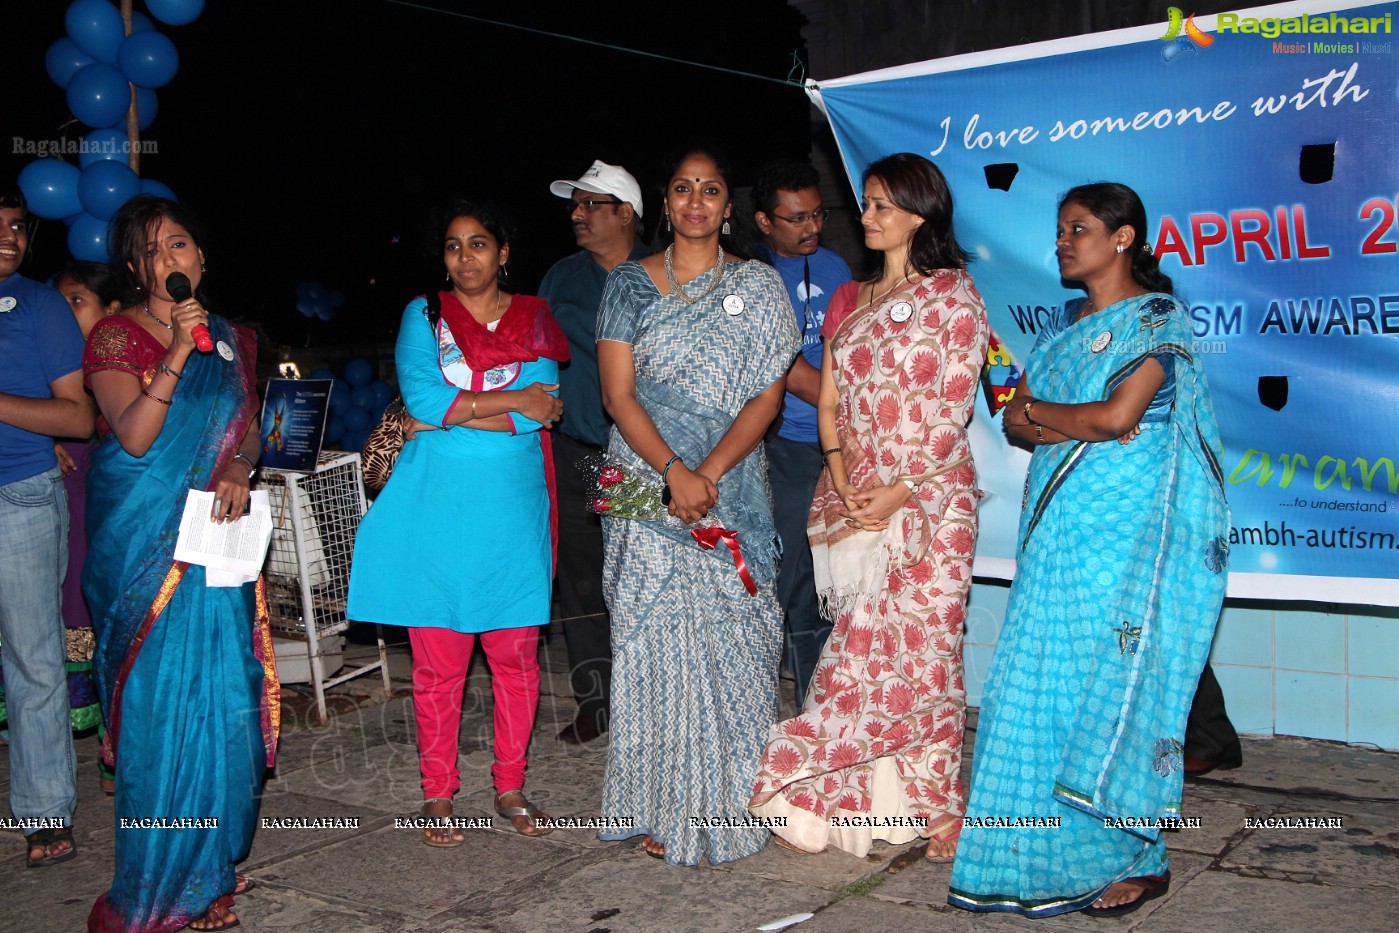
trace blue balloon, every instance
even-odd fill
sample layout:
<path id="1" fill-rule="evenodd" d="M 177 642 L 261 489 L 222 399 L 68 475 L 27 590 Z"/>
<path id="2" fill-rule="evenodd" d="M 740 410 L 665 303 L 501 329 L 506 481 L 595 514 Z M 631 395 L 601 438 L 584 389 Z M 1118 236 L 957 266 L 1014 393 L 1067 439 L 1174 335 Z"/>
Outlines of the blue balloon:
<path id="1" fill-rule="evenodd" d="M 368 360 L 361 358 L 354 358 L 347 362 L 345 369 L 345 380 L 352 386 L 362 386 L 370 382 L 374 377 L 374 367 Z"/>
<path id="2" fill-rule="evenodd" d="M 139 11 L 132 11 L 132 33 L 155 30 L 155 24 L 153 20 L 145 14 Z"/>
<path id="3" fill-rule="evenodd" d="M 45 57 L 46 70 L 51 79 L 61 88 L 66 89 L 74 74 L 83 67 L 95 63 L 96 59 L 84 52 L 69 38 L 65 36 L 54 42 L 49 48 Z"/>
<path id="4" fill-rule="evenodd" d="M 333 380 L 332 391 L 332 409 L 341 411 L 351 405 L 350 398 L 352 387 L 342 378 L 336 377 Z M 338 395 L 339 401 L 338 403 L 334 401 Z"/>
<path id="5" fill-rule="evenodd" d="M 106 0 L 75 0 L 69 6 L 65 14 L 65 24 L 68 35 L 80 49 L 100 62 L 114 63 L 125 34 L 125 29 L 119 10 Z"/>
<path id="6" fill-rule="evenodd" d="M 169 186 L 155 179 L 142 179 L 140 183 L 140 193 L 145 194 L 152 195 L 174 201 L 178 201 L 176 194 Z"/>
<path id="7" fill-rule="evenodd" d="M 367 411 L 372 411 L 376 404 L 376 397 L 372 389 L 369 384 L 359 385 L 354 387 L 351 393 L 351 401 L 354 406 L 363 408 Z"/>
<path id="8" fill-rule="evenodd" d="M 318 282 L 313 282 L 306 283 L 306 295 L 318 303 L 324 300 L 328 295 L 326 289 Z"/>
<path id="9" fill-rule="evenodd" d="M 148 88 L 136 87 L 135 89 L 138 112 L 138 128 L 142 130 L 148 129 L 155 119 L 158 112 L 158 102 L 156 92 Z M 126 131 L 126 115 L 124 111 L 120 118 L 113 122 L 113 127 L 124 132 Z"/>
<path id="10" fill-rule="evenodd" d="M 305 299 L 298 299 L 295 303 L 296 310 L 303 316 L 307 318 L 313 318 L 316 316 L 317 308 L 315 304 Z"/>
<path id="11" fill-rule="evenodd" d="M 146 0 L 146 5 L 153 17 L 163 23 L 170 25 L 185 25 L 198 18 L 204 8 L 204 0 Z"/>
<path id="12" fill-rule="evenodd" d="M 98 161 L 108 160 L 126 163 L 128 156 L 128 138 L 126 132 L 113 128 L 102 128 L 92 130 L 83 138 L 79 154 L 79 165 L 84 168 Z"/>
<path id="13" fill-rule="evenodd" d="M 117 64 L 121 72 L 135 85 L 148 88 L 159 88 L 173 79 L 178 70 L 179 58 L 175 45 L 170 39 L 158 32 L 149 31 L 140 33 L 134 33 L 124 39 L 118 55 Z"/>
<path id="14" fill-rule="evenodd" d="M 131 101 L 131 87 L 126 78 L 113 66 L 98 62 L 82 68 L 74 74 L 67 87 L 66 97 L 69 108 L 80 121 L 92 127 L 109 127 L 125 116 Z"/>
<path id="15" fill-rule="evenodd" d="M 319 380 L 328 379 L 335 379 L 335 374 L 331 369 L 326 367 L 321 367 L 311 372 L 306 378 Z"/>
<path id="16" fill-rule="evenodd" d="M 82 206 L 78 196 L 79 169 L 58 159 L 43 159 L 28 163 L 19 173 L 18 183 L 30 210 L 37 216 L 47 219 L 61 219 L 82 213 Z"/>
<path id="17" fill-rule="evenodd" d="M 348 432 L 357 432 L 368 428 L 372 421 L 369 411 L 361 407 L 352 405 L 343 412 L 342 416 Z"/>
<path id="18" fill-rule="evenodd" d="M 343 420 L 337 415 L 332 414 L 328 417 L 324 434 L 324 443 L 333 444 L 339 441 L 343 436 L 345 432 L 345 426 Z"/>
<path id="19" fill-rule="evenodd" d="M 386 383 L 381 380 L 374 380 L 368 385 L 374 395 L 375 403 L 374 407 L 382 409 L 385 406 L 393 399 L 394 395 L 393 389 Z"/>
<path id="20" fill-rule="evenodd" d="M 67 239 L 69 251 L 75 259 L 87 261 L 105 263 L 109 261 L 108 248 L 109 225 L 107 221 L 82 213 L 69 226 Z"/>
<path id="21" fill-rule="evenodd" d="M 92 216 L 105 221 L 110 220 L 122 205 L 140 193 L 140 179 L 125 163 L 103 160 L 95 163 L 82 170 L 78 185 L 79 198 L 85 211 Z"/>

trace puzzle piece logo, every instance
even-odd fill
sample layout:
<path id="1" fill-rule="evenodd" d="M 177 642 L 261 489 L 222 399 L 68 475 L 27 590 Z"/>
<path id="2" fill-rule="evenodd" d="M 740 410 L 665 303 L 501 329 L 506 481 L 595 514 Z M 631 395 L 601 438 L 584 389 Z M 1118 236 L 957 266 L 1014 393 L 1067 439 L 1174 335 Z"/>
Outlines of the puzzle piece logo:
<path id="1" fill-rule="evenodd" d="M 1003 409 L 1013 396 L 1021 377 L 1022 371 L 1011 353 L 993 329 L 989 338 L 986 363 L 983 369 L 981 378 L 983 391 L 989 413 L 993 418 Z"/>
<path id="2" fill-rule="evenodd" d="M 1168 19 L 1167 32 L 1159 39 L 1167 44 L 1162 50 L 1162 59 L 1168 63 L 1184 51 L 1207 48 L 1215 41 L 1215 37 L 1202 32 L 1194 23 L 1192 14 L 1186 18 L 1178 7 L 1168 7 Z"/>

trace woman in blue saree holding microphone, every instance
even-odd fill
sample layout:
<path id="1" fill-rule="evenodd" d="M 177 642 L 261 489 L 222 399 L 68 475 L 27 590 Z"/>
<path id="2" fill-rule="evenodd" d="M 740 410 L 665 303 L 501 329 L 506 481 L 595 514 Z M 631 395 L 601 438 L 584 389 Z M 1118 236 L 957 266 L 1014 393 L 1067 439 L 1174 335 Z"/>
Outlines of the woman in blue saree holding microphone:
<path id="1" fill-rule="evenodd" d="M 1079 910 L 1094 916 L 1124 915 L 1168 890 L 1169 873 L 1161 825 L 1181 816 L 1182 746 L 1188 709 L 1209 650 L 1226 585 L 1229 516 L 1220 468 L 1221 444 L 1201 363 L 1191 352 L 1190 318 L 1146 243 L 1146 213 L 1136 193 L 1121 184 L 1099 183 L 1072 188 L 1060 203 L 1056 247 L 1062 278 L 1086 286 L 1088 298 L 1069 302 L 1038 338 L 1015 396 L 1005 409 L 1007 435 L 1034 448 L 1020 528 L 1017 574 L 981 709 L 970 800 L 951 880 L 949 903 L 960 908 L 1042 917 Z"/>
<path id="2" fill-rule="evenodd" d="M 94 664 L 108 726 L 103 756 L 116 758 L 116 861 L 113 883 L 92 909 L 87 928 L 94 931 L 217 930 L 238 924 L 232 899 L 254 885 L 233 871 L 251 847 L 264 769 L 272 763 L 278 719 L 278 687 L 262 581 L 213 586 L 204 567 L 173 559 L 188 491 L 214 491 L 214 520 L 235 521 L 246 512 L 253 461 L 259 453 L 254 334 L 203 309 L 204 256 L 195 219 L 180 204 L 144 195 L 124 204 L 113 219 L 111 241 L 127 308 L 98 322 L 89 338 L 83 368 L 101 413 L 99 443 L 88 479 L 87 520 L 89 551 L 82 580 L 97 640 Z M 194 352 L 204 327 L 209 351 Z M 179 274 L 193 293 L 180 298 Z"/>

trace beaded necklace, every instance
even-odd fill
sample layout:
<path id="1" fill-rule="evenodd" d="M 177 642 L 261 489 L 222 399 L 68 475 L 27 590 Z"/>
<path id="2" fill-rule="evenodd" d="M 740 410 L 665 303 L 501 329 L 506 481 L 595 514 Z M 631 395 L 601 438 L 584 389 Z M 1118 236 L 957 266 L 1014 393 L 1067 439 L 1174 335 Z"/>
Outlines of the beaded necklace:
<path id="1" fill-rule="evenodd" d="M 724 253 L 722 245 L 718 246 L 716 262 L 709 271 L 716 271 L 709 286 L 700 294 L 692 297 L 686 293 L 676 277 L 673 260 L 674 243 L 664 250 L 664 258 L 663 262 L 668 284 L 672 293 L 676 295 L 686 304 L 690 304 L 712 293 L 719 285 L 723 277 Z"/>
<path id="2" fill-rule="evenodd" d="M 146 301 L 142 306 L 143 311 L 154 321 L 168 330 L 173 331 L 173 325 L 165 321 L 149 309 L 149 305 Z"/>

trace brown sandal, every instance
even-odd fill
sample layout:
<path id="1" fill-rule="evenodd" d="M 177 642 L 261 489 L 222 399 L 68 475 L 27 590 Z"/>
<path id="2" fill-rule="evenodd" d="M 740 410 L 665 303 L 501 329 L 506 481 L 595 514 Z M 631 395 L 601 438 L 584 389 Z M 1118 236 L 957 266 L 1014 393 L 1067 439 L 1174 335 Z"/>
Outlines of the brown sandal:
<path id="1" fill-rule="evenodd" d="M 231 929 L 240 925 L 240 921 L 232 912 L 233 901 L 231 895 L 224 895 L 215 901 L 201 917 L 191 922 L 186 928 L 204 933 L 204 931 L 218 931 Z M 196 924 L 215 924 L 213 925 L 196 926 Z"/>
<path id="2" fill-rule="evenodd" d="M 956 848 L 956 843 L 959 838 L 962 827 L 962 819 L 959 817 L 952 821 L 945 822 L 940 830 L 935 830 L 930 834 L 925 852 L 926 860 L 935 864 L 946 864 L 954 861 Z M 934 845 L 950 843 L 952 847 L 952 854 L 942 855 L 933 855 Z"/>

